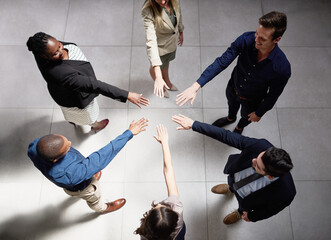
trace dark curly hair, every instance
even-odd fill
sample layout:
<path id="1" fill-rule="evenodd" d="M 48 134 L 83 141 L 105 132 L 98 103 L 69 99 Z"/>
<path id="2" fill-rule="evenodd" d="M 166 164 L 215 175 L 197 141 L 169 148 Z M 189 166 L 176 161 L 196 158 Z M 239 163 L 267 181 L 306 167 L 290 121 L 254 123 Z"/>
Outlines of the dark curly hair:
<path id="1" fill-rule="evenodd" d="M 171 240 L 174 238 L 174 234 L 177 224 L 179 218 L 178 213 L 174 211 L 167 204 L 161 203 L 167 207 L 154 208 L 157 206 L 153 201 L 152 205 L 152 209 L 149 211 L 144 213 L 143 217 L 141 220 L 141 226 L 136 229 L 134 233 L 143 236 L 149 240 Z"/>
<path id="2" fill-rule="evenodd" d="M 31 50 L 34 55 L 39 57 L 45 53 L 45 50 L 49 39 L 53 38 L 53 37 L 43 32 L 39 32 L 30 37 L 29 38 L 26 44 L 30 52 Z"/>

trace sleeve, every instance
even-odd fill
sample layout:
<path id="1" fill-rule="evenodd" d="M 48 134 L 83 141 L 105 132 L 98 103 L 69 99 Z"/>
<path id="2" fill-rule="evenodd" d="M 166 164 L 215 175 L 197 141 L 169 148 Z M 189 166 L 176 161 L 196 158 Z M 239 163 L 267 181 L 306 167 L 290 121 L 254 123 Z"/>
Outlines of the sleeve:
<path id="1" fill-rule="evenodd" d="M 162 62 L 160 58 L 158 48 L 157 39 L 154 22 L 154 18 L 149 8 L 143 8 L 142 13 L 143 23 L 144 25 L 146 42 L 147 54 L 150 62 L 152 66 L 161 66 Z"/>
<path id="2" fill-rule="evenodd" d="M 98 80 L 93 76 L 84 75 L 76 70 L 69 66 L 56 66 L 51 69 L 48 72 L 52 79 L 58 83 L 65 88 L 71 89 L 73 91 L 91 93 L 96 93 L 101 94 L 105 96 L 122 102 L 126 102 L 128 97 L 128 91 L 119 88 L 114 86 Z"/>
<path id="3" fill-rule="evenodd" d="M 180 1 L 178 1 L 178 4 L 180 15 L 178 26 L 178 30 L 179 32 L 183 32 L 184 30 L 184 26 L 182 22 L 182 15 L 181 10 Z"/>
<path id="4" fill-rule="evenodd" d="M 170 195 L 170 196 L 161 202 L 159 203 L 162 204 L 166 204 L 170 205 L 172 210 L 173 210 L 179 214 L 182 215 L 183 211 L 183 205 L 181 201 L 180 201 L 178 196 L 172 195 Z"/>
<path id="5" fill-rule="evenodd" d="M 197 81 L 201 87 L 202 87 L 215 77 L 217 75 L 228 67 L 235 59 L 240 53 L 242 51 L 245 39 L 245 34 L 243 34 L 236 39 L 227 50 L 223 53 L 221 57 L 216 58 L 214 62 L 206 68 Z"/>
<path id="6" fill-rule="evenodd" d="M 265 113 L 271 109 L 272 109 L 279 97 L 283 91 L 290 77 L 290 73 L 288 73 L 280 76 L 272 81 L 271 81 L 268 92 L 266 96 L 260 104 L 255 112 L 256 116 L 262 117 Z"/>
<path id="7" fill-rule="evenodd" d="M 241 150 L 248 147 L 252 144 L 259 140 L 247 137 L 241 135 L 224 129 L 225 128 L 220 128 L 209 124 L 198 122 L 200 121 L 194 121 L 193 125 L 192 126 L 192 130 L 198 132 L 215 139 L 222 142 L 223 143 L 238 149 Z"/>
<path id="8" fill-rule="evenodd" d="M 71 178 L 72 184 L 77 184 L 85 180 L 89 179 L 96 173 L 101 170 L 105 168 L 120 151 L 133 136 L 132 132 L 130 130 L 126 130 L 126 131 L 108 144 L 99 150 L 93 153 L 83 160 L 80 164 L 75 166 L 75 174 L 72 180 Z"/>

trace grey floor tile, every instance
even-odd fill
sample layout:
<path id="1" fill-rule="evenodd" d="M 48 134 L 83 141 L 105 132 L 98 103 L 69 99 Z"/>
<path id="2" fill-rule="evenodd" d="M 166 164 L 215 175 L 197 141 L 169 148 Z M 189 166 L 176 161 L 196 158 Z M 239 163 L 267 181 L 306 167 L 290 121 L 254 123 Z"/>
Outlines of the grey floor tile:
<path id="1" fill-rule="evenodd" d="M 1 37 L 0 42 L 1 45 L 25 45 L 29 37 L 40 31 L 45 32 L 57 38 L 62 39 L 64 35 L 69 4 L 69 0 L 65 0 L 58 2 L 47 0 L 33 0 L 29 1 L 9 0 L 2 0 L 0 3 L 0 22 L 4 23 L 6 24 L 0 24 L 0 33 Z"/>
<path id="2" fill-rule="evenodd" d="M 194 83 L 200 74 L 200 51 L 198 47 L 181 47 L 177 48 L 176 59 L 171 62 L 169 68 L 170 81 L 180 90 L 175 92 L 168 91 L 171 98 L 167 99 L 156 97 L 153 93 L 154 82 L 149 74 L 149 63 L 145 47 L 133 47 L 132 50 L 130 85 L 130 91 L 134 91 L 139 93 L 143 93 L 146 97 L 150 99 L 150 108 L 180 108 L 176 103 L 176 96 Z M 201 99 L 201 93 L 198 94 L 192 107 L 197 108 L 202 106 Z M 135 108 L 135 105 L 130 105 L 129 108 Z M 190 105 L 186 103 L 186 107 L 190 107 Z"/>
<path id="3" fill-rule="evenodd" d="M 287 149 L 291 156 L 294 165 L 293 172 L 294 179 L 299 180 L 330 180 L 331 164 L 329 160 L 330 153 L 331 155 L 329 140 L 331 137 L 331 133 L 330 129 L 323 127 L 328 125 L 331 113 L 330 109 L 279 109 L 278 111 L 281 137 L 282 146 Z"/>
<path id="4" fill-rule="evenodd" d="M 36 227 L 35 225 L 38 221 L 38 207 L 40 195 L 41 187 L 41 183 L 27 183 L 22 181 L 21 183 L 0 183 L 0 188 L 2 193 L 0 196 L 0 209 L 1 213 L 0 220 L 0 239 L 25 239 L 29 240 L 35 239 L 35 231 Z M 4 194 L 6 193 L 16 193 L 14 194 Z"/>
<path id="5" fill-rule="evenodd" d="M 178 187 L 180 195 L 180 198 L 183 204 L 184 208 L 184 215 L 183 213 L 185 223 L 187 228 L 185 238 L 186 239 L 198 240 L 207 239 L 207 214 L 206 191 L 206 185 L 204 182 L 198 183 L 190 182 L 185 183 L 178 183 Z"/>
<path id="6" fill-rule="evenodd" d="M 331 99 L 331 84 L 330 77 L 331 71 L 330 67 L 331 55 L 331 48 L 284 48 L 286 54 L 291 64 L 292 71 L 292 75 L 277 103 L 277 107 L 330 107 Z"/>
<path id="7" fill-rule="evenodd" d="M 227 101 L 225 91 L 232 72 L 237 62 L 237 59 L 232 62 L 228 68 L 219 74 L 202 88 L 203 94 L 203 108 L 227 107 Z M 214 62 L 216 58 L 221 56 L 225 52 L 227 48 L 225 47 L 201 47 L 201 75 L 208 66 Z"/>
<path id="8" fill-rule="evenodd" d="M 125 173 L 126 172 L 125 180 L 131 182 L 162 181 L 163 177 L 162 171 L 163 165 L 161 145 L 152 137 L 156 134 L 156 124 L 162 124 L 168 129 L 169 137 L 169 142 L 177 181 L 205 181 L 205 169 L 203 147 L 203 136 L 199 136 L 191 130 L 189 131 L 176 131 L 177 124 L 171 121 L 171 116 L 180 113 L 195 119 L 201 119 L 203 111 L 195 109 L 184 109 L 180 111 L 176 109 L 163 109 L 162 111 L 154 109 L 144 110 L 132 110 L 130 109 L 128 117 L 129 122 L 133 119 L 139 119 L 142 117 L 149 119 L 149 125 L 146 131 L 134 137 L 133 141 L 127 146 L 126 165 Z M 187 171 L 188 163 L 190 166 L 190 171 Z M 142 174 L 142 172 L 148 172 L 148 174 Z M 159 168 L 159 171 L 154 170 Z"/>
<path id="9" fill-rule="evenodd" d="M 180 1 L 181 7 L 182 19 L 184 27 L 184 33 L 183 31 L 184 41 L 183 46 L 199 46 L 200 44 L 199 20 L 199 0 L 182 0 Z"/>
<path id="10" fill-rule="evenodd" d="M 331 46 L 330 36 L 331 32 L 330 28 L 323 26 L 327 26 L 331 20 L 331 5 L 330 1 L 321 0 L 313 1 L 304 0 L 306 1 L 297 0 L 291 1 L 282 0 L 278 1 L 262 0 L 263 10 L 264 14 L 275 10 L 283 12 L 287 14 L 288 26 L 283 38 L 280 43 L 281 45 L 288 46 Z M 309 34 L 307 34 L 307 29 L 309 29 Z"/>
<path id="11" fill-rule="evenodd" d="M 38 182 L 41 176 L 37 172 L 27 155 L 28 147 L 30 142 L 39 137 L 44 135 L 49 134 L 52 112 L 52 110 L 43 110 L 39 109 L 37 110 L 15 109 L 2 109 L 0 112 L 2 123 L 1 141 L 0 148 L 1 153 L 0 162 L 1 166 L 0 171 L 0 182 Z"/>
<path id="12" fill-rule="evenodd" d="M 238 208 L 238 204 L 236 198 L 232 195 L 213 194 L 210 189 L 219 182 L 209 182 L 207 185 L 207 194 L 209 237 L 210 240 L 225 239 L 239 239 L 243 236 L 248 239 L 271 239 L 275 240 L 282 239 L 291 240 L 293 239 L 291 227 L 291 221 L 289 210 L 287 207 L 281 212 L 274 216 L 266 220 L 254 223 L 241 220 L 239 222 L 232 225 L 227 225 L 223 224 L 223 218 L 229 213 Z M 226 182 L 220 182 L 221 184 Z"/>
<path id="13" fill-rule="evenodd" d="M 80 0 L 74 0 L 70 2 L 67 25 L 66 29 L 65 40 L 74 42 L 80 45 L 112 45 L 127 46 L 131 44 L 131 38 L 133 14 L 133 1 L 127 1 L 115 0 L 111 1 L 103 0 L 96 1 Z"/>
<path id="14" fill-rule="evenodd" d="M 134 0 L 134 4 L 133 21 L 132 41 L 132 45 L 135 46 L 145 46 L 146 43 L 145 38 L 145 32 L 142 18 L 141 14 L 143 3 L 144 5 L 144 0 Z"/>
<path id="15" fill-rule="evenodd" d="M 1 80 L 2 86 L 0 93 L 0 107 L 4 108 L 23 107 L 46 108 L 52 108 L 54 102 L 50 96 L 47 89 L 47 85 L 42 76 L 37 66 L 32 53 L 28 51 L 27 47 L 19 46 L 0 46 L 1 55 L 6 56 L 6 60 L 1 63 L 0 70 L 3 76 Z"/>
<path id="16" fill-rule="evenodd" d="M 258 25 L 258 19 L 262 16 L 261 7 L 261 2 L 258 0 L 232 1 L 224 0 L 213 0 L 203 1 L 199 0 L 200 31 L 201 46 L 227 46 L 243 33 L 249 31 L 255 31 Z"/>
<path id="17" fill-rule="evenodd" d="M 129 90 L 130 55 L 131 51 L 131 47 L 81 47 L 82 50 L 92 65 L 96 76 L 98 80 L 105 82 L 111 85 L 115 86 L 124 90 Z M 127 103 L 123 103 L 101 95 L 98 99 L 99 106 L 102 108 L 127 108 Z"/>
<path id="18" fill-rule="evenodd" d="M 123 219 L 126 219 L 123 221 L 122 238 L 130 240 L 133 239 L 140 239 L 140 237 L 132 233 L 140 226 L 140 220 L 143 216 L 143 214 L 151 209 L 151 204 L 154 200 L 156 204 L 157 203 L 163 200 L 167 197 L 167 191 L 166 186 L 162 179 L 160 179 L 160 182 L 146 183 L 124 183 L 124 190 L 127 201 L 126 205 L 123 211 Z M 163 176 L 162 169 L 159 169 L 158 173 Z"/>
<path id="19" fill-rule="evenodd" d="M 48 181 L 43 184 L 41 195 L 40 212 L 38 213 L 43 221 L 40 221 L 36 232 L 38 239 L 69 239 L 76 235 L 80 235 L 82 239 L 95 238 L 102 240 L 108 239 L 113 237 L 121 239 L 121 235 L 123 208 L 117 211 L 103 215 L 96 213 L 87 206 L 86 201 L 68 196 L 62 189 Z M 100 181 L 102 196 L 102 201 L 106 202 L 115 200 L 123 197 L 123 183 L 105 183 L 101 177 Z"/>
<path id="20" fill-rule="evenodd" d="M 296 184 L 297 194 L 294 201 L 290 207 L 293 228 L 294 238 L 295 240 L 306 239 L 313 239 L 326 240 L 330 238 L 331 231 L 330 228 L 331 222 L 330 218 L 331 210 L 330 208 L 325 206 L 325 203 L 328 202 L 331 197 L 331 194 L 329 190 L 331 186 L 331 181 L 297 181 Z"/>

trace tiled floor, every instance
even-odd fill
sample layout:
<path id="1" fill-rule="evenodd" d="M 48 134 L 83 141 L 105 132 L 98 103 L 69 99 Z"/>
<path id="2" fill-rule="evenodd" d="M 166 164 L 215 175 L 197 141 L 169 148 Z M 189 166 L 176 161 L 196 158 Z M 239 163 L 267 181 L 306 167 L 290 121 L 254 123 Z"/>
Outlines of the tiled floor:
<path id="1" fill-rule="evenodd" d="M 259 124 L 253 124 L 244 131 L 246 135 L 259 138 L 266 138 L 276 145 L 288 150 L 295 164 L 293 175 L 297 189 L 297 195 L 291 206 L 272 218 L 256 223 L 241 222 L 231 226 L 224 226 L 221 219 L 237 205 L 234 198 L 214 195 L 210 190 L 213 185 L 227 181 L 222 172 L 227 156 L 236 150 L 191 131 L 175 131 L 176 126 L 169 117 L 180 112 L 200 121 L 210 122 L 226 114 L 227 108 L 224 90 L 232 69 L 233 64 L 200 91 L 193 106 L 178 107 L 175 103 L 175 93 L 170 92 L 170 99 L 159 99 L 153 95 L 153 85 L 148 73 L 149 64 L 144 45 L 144 31 L 140 15 L 143 0 L 60 0 L 0 0 L 0 53 L 2 61 L 0 68 L 1 77 L 0 104 L 1 133 L 0 152 L 0 239 L 38 240 L 73 239 L 123 240 L 140 239 L 132 232 L 138 227 L 140 218 L 154 200 L 162 200 L 166 195 L 166 187 L 163 181 L 161 147 L 153 138 L 156 124 L 163 123 L 168 127 L 172 154 L 181 197 L 185 207 L 184 216 L 187 226 L 186 239 L 193 240 L 245 239 L 298 240 L 312 239 L 316 240 L 331 239 L 331 208 L 329 204 L 331 197 L 331 132 L 329 125 L 331 118 L 331 0 L 276 0 L 181 0 L 183 18 L 185 27 L 183 47 L 178 49 L 176 59 L 171 63 L 170 76 L 179 89 L 183 90 L 196 80 L 204 68 L 220 55 L 235 38 L 244 31 L 254 30 L 261 15 L 272 10 L 284 11 L 288 16 L 288 29 L 280 43 L 292 66 L 292 76 L 275 108 L 266 114 Z M 132 91 L 141 92 L 151 100 L 151 106 L 141 110 L 131 104 L 121 104 L 101 96 L 99 100 L 101 111 L 100 118 L 110 117 L 110 125 L 98 134 L 88 134 L 85 129 L 76 129 L 64 121 L 61 111 L 50 97 L 32 56 L 25 46 L 28 37 L 39 31 L 44 31 L 62 40 L 76 42 L 90 60 L 99 79 Z M 92 212 L 83 201 L 70 198 L 59 188 L 50 183 L 35 169 L 26 154 L 28 143 L 35 138 L 51 133 L 63 134 L 71 140 L 74 146 L 86 155 L 98 149 L 124 131 L 132 120 L 145 116 L 151 121 L 147 131 L 133 138 L 103 172 L 101 183 L 105 201 L 123 197 L 127 199 L 126 207 L 116 212 L 100 216 Z"/>

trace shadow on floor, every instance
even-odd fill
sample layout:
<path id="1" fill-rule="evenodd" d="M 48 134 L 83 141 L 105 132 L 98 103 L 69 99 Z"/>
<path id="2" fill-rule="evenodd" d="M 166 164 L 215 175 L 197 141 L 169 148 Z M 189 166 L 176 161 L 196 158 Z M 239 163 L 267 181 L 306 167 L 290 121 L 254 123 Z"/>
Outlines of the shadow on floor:
<path id="1" fill-rule="evenodd" d="M 97 218 L 100 214 L 95 212 L 89 213 L 84 215 L 77 219 L 69 221 L 61 218 L 64 211 L 70 206 L 79 200 L 79 198 L 68 198 L 56 206 L 49 206 L 35 212 L 27 214 L 21 215 L 17 215 L 5 221 L 0 224 L 0 240 L 36 240 L 40 239 L 44 237 L 51 232 L 62 229 L 81 223 L 87 222 Z"/>

